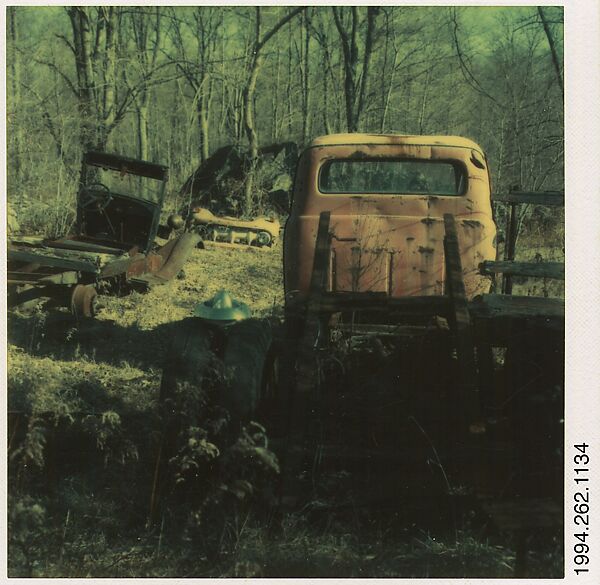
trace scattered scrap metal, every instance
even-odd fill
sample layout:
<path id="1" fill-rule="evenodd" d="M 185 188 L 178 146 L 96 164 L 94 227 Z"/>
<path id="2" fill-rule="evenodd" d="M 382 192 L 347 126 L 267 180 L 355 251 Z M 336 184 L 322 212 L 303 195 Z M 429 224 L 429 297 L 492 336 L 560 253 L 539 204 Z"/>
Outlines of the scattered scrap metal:
<path id="1" fill-rule="evenodd" d="M 259 218 L 252 220 L 243 220 L 229 216 L 221 217 L 216 216 L 208 209 L 197 207 L 192 210 L 191 220 L 190 224 L 206 241 L 221 242 L 232 244 L 242 244 L 260 247 L 271 247 L 279 237 L 280 223 L 276 218 Z"/>
<path id="2" fill-rule="evenodd" d="M 77 216 L 74 232 L 57 239 L 12 236 L 8 245 L 8 270 L 9 304 L 14 306 L 40 298 L 48 298 L 52 304 L 69 307 L 74 314 L 87 317 L 95 315 L 97 284 L 105 283 L 108 290 L 119 290 L 125 285 L 147 288 L 152 285 L 166 282 L 178 274 L 190 253 L 199 243 L 200 235 L 193 233 L 183 233 L 166 240 L 158 238 L 160 216 L 164 201 L 168 170 L 165 166 L 112 154 L 91 151 L 85 154 L 80 187 L 77 197 Z M 176 217 L 170 217 L 166 228 L 167 232 L 181 224 Z"/>

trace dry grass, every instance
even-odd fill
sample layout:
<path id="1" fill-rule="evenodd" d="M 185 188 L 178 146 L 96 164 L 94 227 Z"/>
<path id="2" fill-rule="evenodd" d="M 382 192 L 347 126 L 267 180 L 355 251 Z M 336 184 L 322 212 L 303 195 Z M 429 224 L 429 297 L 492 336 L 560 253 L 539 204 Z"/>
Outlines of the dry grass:
<path id="1" fill-rule="evenodd" d="M 105 307 L 99 317 L 100 320 L 113 320 L 122 326 L 137 326 L 143 329 L 148 329 L 189 316 L 196 304 L 210 298 L 221 289 L 226 289 L 237 299 L 249 304 L 256 316 L 264 316 L 280 308 L 283 302 L 283 288 L 281 266 L 281 247 L 279 243 L 272 249 L 263 250 L 251 248 L 232 249 L 209 245 L 203 250 L 195 250 L 185 267 L 185 278 L 155 288 L 145 295 L 133 294 L 128 297 L 120 299 L 106 297 L 103 301 Z"/>

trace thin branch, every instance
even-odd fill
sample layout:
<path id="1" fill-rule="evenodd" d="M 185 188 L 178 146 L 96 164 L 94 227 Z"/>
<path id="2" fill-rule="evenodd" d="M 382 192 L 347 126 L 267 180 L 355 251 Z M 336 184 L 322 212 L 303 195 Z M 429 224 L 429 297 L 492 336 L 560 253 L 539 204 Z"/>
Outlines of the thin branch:
<path id="1" fill-rule="evenodd" d="M 40 108 L 43 121 L 51 136 L 55 144 L 57 155 L 60 159 L 63 154 L 63 149 L 62 142 L 59 137 L 52 119 L 49 112 L 44 106 L 45 102 L 52 96 L 48 95 L 45 99 L 33 88 L 24 83 L 21 83 L 22 87 L 31 93 L 38 101 L 38 105 Z"/>
<path id="2" fill-rule="evenodd" d="M 79 92 L 70 78 L 54 63 L 47 61 L 34 57 L 30 57 L 32 61 L 38 64 L 46 66 L 57 73 L 65 82 L 74 95 L 78 97 Z"/>
<path id="3" fill-rule="evenodd" d="M 489 99 L 499 107 L 504 107 L 501 103 L 484 89 L 478 81 L 467 64 L 466 59 L 461 50 L 458 38 L 458 30 L 459 26 L 456 16 L 456 7 L 451 7 L 451 19 L 453 26 L 452 28 L 454 44 L 459 62 L 461 71 L 466 82 L 470 86 L 476 91 Z"/>
<path id="4" fill-rule="evenodd" d="M 72 52 L 75 56 L 76 54 L 75 48 L 74 46 L 65 35 L 61 34 L 54 34 L 56 35 L 54 36 L 63 41 Z"/>
<path id="5" fill-rule="evenodd" d="M 256 51 L 260 52 L 265 45 L 283 26 L 297 15 L 304 11 L 307 8 L 304 6 L 300 6 L 291 11 L 277 22 L 263 37 L 258 43 L 256 47 Z"/>

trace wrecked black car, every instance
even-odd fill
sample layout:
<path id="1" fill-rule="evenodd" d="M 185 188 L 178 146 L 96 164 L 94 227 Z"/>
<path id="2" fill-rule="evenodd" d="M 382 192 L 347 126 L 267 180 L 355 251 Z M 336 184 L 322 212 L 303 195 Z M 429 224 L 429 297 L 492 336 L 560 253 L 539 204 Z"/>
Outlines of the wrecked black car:
<path id="1" fill-rule="evenodd" d="M 201 239 L 197 234 L 185 233 L 166 239 L 158 238 L 159 234 L 168 238 L 184 221 L 177 216 L 170 216 L 167 226 L 159 226 L 168 175 L 167 167 L 152 163 L 101 152 L 88 152 L 84 156 L 80 186 L 77 198 L 77 215 L 73 232 L 59 239 L 45 239 L 41 237 L 15 236 L 10 238 L 8 244 L 8 281 L 9 306 L 19 305 L 38 298 L 47 298 L 51 304 L 69 307 L 75 315 L 91 317 L 95 312 L 97 289 L 103 283 L 103 291 L 121 291 L 125 286 L 145 288 L 168 281 L 179 273 L 185 261 Z"/>

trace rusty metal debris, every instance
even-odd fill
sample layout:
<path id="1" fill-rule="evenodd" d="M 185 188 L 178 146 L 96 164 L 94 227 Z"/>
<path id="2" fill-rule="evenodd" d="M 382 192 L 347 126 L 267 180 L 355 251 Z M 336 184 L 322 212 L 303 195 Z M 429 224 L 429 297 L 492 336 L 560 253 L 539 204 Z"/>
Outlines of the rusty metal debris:
<path id="1" fill-rule="evenodd" d="M 244 220 L 228 216 L 220 217 L 216 216 L 208 209 L 197 207 L 192 210 L 190 225 L 207 241 L 234 244 L 236 243 L 259 247 L 271 247 L 279 237 L 280 223 L 276 218 L 259 218 L 252 220 Z"/>
<path id="2" fill-rule="evenodd" d="M 169 169 L 161 165 L 101 152 L 88 152 L 84 157 L 82 181 L 77 198 L 77 217 L 74 232 L 57 239 L 13 236 L 8 242 L 8 270 L 9 304 L 16 305 L 42 296 L 69 307 L 75 315 L 93 317 L 96 293 L 95 286 L 102 281 L 108 282 L 115 291 L 127 284 L 138 284 L 145 287 L 168 281 L 178 273 L 192 250 L 201 239 L 197 234 L 186 233 L 174 236 L 163 244 L 156 243 Z M 171 227 L 182 222 L 174 218 Z"/>

